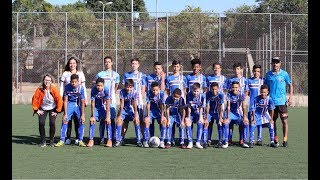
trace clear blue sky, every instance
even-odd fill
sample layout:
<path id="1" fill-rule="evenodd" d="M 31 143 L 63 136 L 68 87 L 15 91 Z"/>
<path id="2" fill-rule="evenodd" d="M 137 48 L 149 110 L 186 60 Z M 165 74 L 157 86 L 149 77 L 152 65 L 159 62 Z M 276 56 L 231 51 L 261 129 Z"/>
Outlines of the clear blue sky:
<path id="1" fill-rule="evenodd" d="M 212 11 L 216 13 L 221 13 L 232 8 L 236 8 L 237 7 L 245 4 L 248 5 L 257 5 L 257 3 L 253 0 L 144 0 L 146 5 L 147 11 L 150 12 L 156 12 L 156 3 L 158 6 L 158 12 L 179 12 L 184 9 L 188 5 L 194 7 L 199 7 L 204 11 Z M 72 3 L 76 2 L 78 0 L 45 0 L 48 2 L 52 4 L 59 5 L 65 4 Z M 111 0 L 109 1 L 113 1 L 115 0 Z"/>

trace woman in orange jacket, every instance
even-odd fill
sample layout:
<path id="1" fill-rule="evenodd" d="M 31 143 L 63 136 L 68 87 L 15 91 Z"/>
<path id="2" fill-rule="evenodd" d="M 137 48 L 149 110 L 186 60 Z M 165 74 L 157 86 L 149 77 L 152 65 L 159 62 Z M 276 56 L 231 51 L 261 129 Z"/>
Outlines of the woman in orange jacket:
<path id="1" fill-rule="evenodd" d="M 49 74 L 45 74 L 43 78 L 42 86 L 41 84 L 36 90 L 32 98 L 32 105 L 34 112 L 34 114 L 37 114 L 39 119 L 39 124 L 40 142 L 39 146 L 42 147 L 46 147 L 45 132 L 45 121 L 48 113 L 49 115 L 50 137 L 50 146 L 54 146 L 55 127 L 55 123 L 57 115 L 57 113 L 61 112 L 63 103 L 62 99 L 57 86 L 54 85 L 54 78 Z"/>

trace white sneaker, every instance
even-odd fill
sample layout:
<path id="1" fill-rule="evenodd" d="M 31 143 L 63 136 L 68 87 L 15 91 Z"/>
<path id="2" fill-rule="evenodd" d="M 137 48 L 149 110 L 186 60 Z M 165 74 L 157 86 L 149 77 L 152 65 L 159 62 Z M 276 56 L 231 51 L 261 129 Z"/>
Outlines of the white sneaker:
<path id="1" fill-rule="evenodd" d="M 195 144 L 196 148 L 201 149 L 203 149 L 203 146 L 201 146 L 200 142 L 196 142 L 196 146 Z"/>
<path id="2" fill-rule="evenodd" d="M 149 146 L 147 142 L 145 141 L 143 141 L 143 147 L 148 148 L 149 148 Z"/>
<path id="3" fill-rule="evenodd" d="M 160 147 L 161 148 L 165 148 L 164 142 L 160 142 L 159 148 Z"/>
<path id="4" fill-rule="evenodd" d="M 244 148 L 249 148 L 249 145 L 247 143 L 243 143 L 242 146 Z"/>
<path id="5" fill-rule="evenodd" d="M 191 149 L 193 146 L 193 142 L 189 142 L 187 148 L 187 149 Z"/>
<path id="6" fill-rule="evenodd" d="M 80 144 L 79 143 L 79 139 L 76 139 L 74 143 L 76 145 Z"/>
<path id="7" fill-rule="evenodd" d="M 64 144 L 66 145 L 70 145 L 71 144 L 71 140 L 70 139 L 66 139 Z"/>
<path id="8" fill-rule="evenodd" d="M 225 149 L 228 148 L 228 142 L 225 142 L 221 147 Z"/>

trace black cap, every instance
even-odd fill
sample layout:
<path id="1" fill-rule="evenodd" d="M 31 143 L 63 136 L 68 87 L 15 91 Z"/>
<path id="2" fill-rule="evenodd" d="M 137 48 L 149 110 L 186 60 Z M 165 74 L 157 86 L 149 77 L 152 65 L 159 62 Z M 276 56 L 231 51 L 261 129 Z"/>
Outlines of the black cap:
<path id="1" fill-rule="evenodd" d="M 275 64 L 280 63 L 280 58 L 278 57 L 273 57 L 272 59 L 272 63 L 277 63 Z"/>

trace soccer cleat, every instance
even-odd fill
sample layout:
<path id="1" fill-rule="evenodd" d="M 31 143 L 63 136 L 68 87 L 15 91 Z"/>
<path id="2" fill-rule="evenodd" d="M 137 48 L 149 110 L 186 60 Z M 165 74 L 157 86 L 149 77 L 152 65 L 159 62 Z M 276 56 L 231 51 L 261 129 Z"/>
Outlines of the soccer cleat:
<path id="1" fill-rule="evenodd" d="M 249 145 L 246 143 L 242 143 L 242 147 L 245 148 L 249 148 Z"/>
<path id="2" fill-rule="evenodd" d="M 282 145 L 284 146 L 282 147 L 288 147 L 288 145 L 287 141 L 283 141 Z"/>
<path id="3" fill-rule="evenodd" d="M 116 141 L 115 146 L 115 147 L 119 147 L 121 144 L 121 142 L 120 141 Z"/>
<path id="4" fill-rule="evenodd" d="M 49 146 L 52 147 L 56 146 L 54 145 L 56 144 L 52 141 L 51 140 Z"/>
<path id="5" fill-rule="evenodd" d="M 197 147 L 195 148 L 202 149 L 203 149 L 203 146 L 201 146 L 200 142 L 196 142 L 195 146 Z"/>
<path id="6" fill-rule="evenodd" d="M 181 149 L 186 149 L 187 148 L 184 143 L 181 143 L 180 146 Z"/>
<path id="7" fill-rule="evenodd" d="M 101 139 L 100 141 L 100 145 L 104 146 L 105 144 L 105 143 L 104 139 Z"/>
<path id="8" fill-rule="evenodd" d="M 165 148 L 169 149 L 167 148 L 171 148 L 171 144 L 172 143 L 168 142 L 165 147 Z"/>
<path id="9" fill-rule="evenodd" d="M 143 147 L 148 148 L 149 148 L 149 146 L 147 142 L 148 141 L 143 141 Z"/>
<path id="10" fill-rule="evenodd" d="M 173 141 L 175 140 L 171 141 L 171 145 L 174 146 L 175 146 L 175 141 Z"/>
<path id="11" fill-rule="evenodd" d="M 60 140 L 56 145 L 55 143 L 55 147 L 60 147 L 64 145 L 65 143 L 64 142 Z"/>
<path id="12" fill-rule="evenodd" d="M 78 145 L 80 141 L 78 140 L 80 139 L 76 139 L 74 143 L 74 145 Z"/>
<path id="13" fill-rule="evenodd" d="M 39 144 L 39 147 L 46 147 L 46 142 L 43 142 Z"/>
<path id="14" fill-rule="evenodd" d="M 87 145 L 82 141 L 78 141 L 78 145 L 81 147 L 87 147 Z"/>
<path id="15" fill-rule="evenodd" d="M 70 145 L 71 143 L 71 139 L 66 139 L 64 144 L 66 145 Z"/>
<path id="16" fill-rule="evenodd" d="M 160 142 L 159 148 L 165 148 L 164 142 Z"/>
<path id="17" fill-rule="evenodd" d="M 125 144 L 124 140 L 121 140 L 121 146 L 125 146 Z"/>
<path id="18" fill-rule="evenodd" d="M 193 142 L 189 142 L 187 148 L 188 149 L 192 149 L 193 147 Z"/>
<path id="19" fill-rule="evenodd" d="M 230 143 L 226 142 L 221 146 L 221 147 L 225 149 L 228 148 L 228 144 Z"/>
<path id="20" fill-rule="evenodd" d="M 208 144 L 208 143 L 204 143 L 203 146 L 204 150 L 205 149 L 210 146 Z"/>
<path id="21" fill-rule="evenodd" d="M 219 141 L 217 145 L 214 147 L 219 148 L 221 148 L 223 144 L 221 144 L 223 143 Z"/>
<path id="22" fill-rule="evenodd" d="M 87 147 L 91 147 L 95 144 L 94 143 L 93 139 L 90 139 L 87 145 Z"/>
<path id="23" fill-rule="evenodd" d="M 271 142 L 270 145 L 270 147 L 277 148 L 278 146 L 273 142 Z"/>
<path id="24" fill-rule="evenodd" d="M 112 140 L 107 140 L 107 144 L 106 142 L 105 147 L 112 147 Z"/>
<path id="25" fill-rule="evenodd" d="M 262 146 L 262 141 L 260 140 L 259 139 L 256 143 L 257 146 Z"/>
<path id="26" fill-rule="evenodd" d="M 254 142 L 252 140 L 249 144 L 249 148 L 253 148 L 254 144 Z"/>
<path id="27" fill-rule="evenodd" d="M 207 141 L 208 146 L 210 146 L 212 143 L 212 141 L 210 140 Z"/>
<path id="28" fill-rule="evenodd" d="M 137 147 L 143 147 L 143 144 L 141 142 L 137 142 Z"/>
<path id="29" fill-rule="evenodd" d="M 233 145 L 232 140 L 231 138 L 229 141 L 228 139 L 228 146 L 232 146 Z"/>

